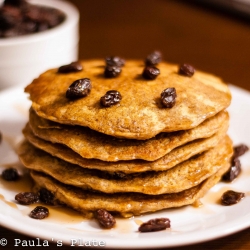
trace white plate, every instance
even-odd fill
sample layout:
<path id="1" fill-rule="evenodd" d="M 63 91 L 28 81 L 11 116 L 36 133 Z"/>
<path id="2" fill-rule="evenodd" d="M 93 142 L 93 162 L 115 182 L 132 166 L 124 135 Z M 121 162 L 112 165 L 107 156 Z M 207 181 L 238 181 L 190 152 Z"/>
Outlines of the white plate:
<path id="1" fill-rule="evenodd" d="M 243 172 L 239 178 L 232 183 L 220 183 L 213 187 L 205 197 L 201 200 L 204 206 L 198 207 L 188 206 L 176 209 L 170 209 L 152 214 L 124 220 L 120 219 L 117 222 L 117 227 L 111 230 L 101 230 L 95 221 L 91 221 L 80 219 L 80 216 L 70 212 L 70 216 L 63 215 L 63 210 L 59 213 L 53 209 L 49 218 L 40 221 L 29 218 L 28 214 L 32 207 L 27 206 L 15 205 L 14 197 L 16 193 L 25 188 L 21 179 L 18 184 L 12 183 L 7 183 L 1 180 L 0 185 L 0 221 L 2 225 L 20 233 L 27 234 L 36 238 L 46 240 L 65 245 L 77 241 L 76 245 L 92 244 L 93 245 L 104 244 L 109 248 L 148 248 L 169 247 L 185 245 L 209 240 L 224 236 L 238 231 L 250 226 L 250 199 L 249 195 L 250 187 L 250 154 L 248 151 L 241 159 Z M 27 97 L 20 88 L 14 88 L 0 93 L 0 130 L 3 135 L 3 141 L 0 147 L 0 172 L 8 165 L 14 164 L 18 166 L 18 159 L 13 149 L 22 138 L 21 131 L 25 124 L 28 118 L 28 111 L 30 104 Z M 247 92 L 234 86 L 230 86 L 233 96 L 233 100 L 229 110 L 231 117 L 231 122 L 229 133 L 235 144 L 244 143 L 250 146 L 250 133 L 248 132 L 250 127 L 250 94 Z M 171 221 L 171 229 L 152 233 L 140 233 L 137 231 L 138 227 L 138 222 L 143 221 L 143 222 L 155 217 L 168 217 Z M 223 192 L 229 189 L 246 193 L 246 197 L 236 205 L 226 207 L 221 205 L 217 201 Z M 20 172 L 23 169 L 19 165 Z"/>

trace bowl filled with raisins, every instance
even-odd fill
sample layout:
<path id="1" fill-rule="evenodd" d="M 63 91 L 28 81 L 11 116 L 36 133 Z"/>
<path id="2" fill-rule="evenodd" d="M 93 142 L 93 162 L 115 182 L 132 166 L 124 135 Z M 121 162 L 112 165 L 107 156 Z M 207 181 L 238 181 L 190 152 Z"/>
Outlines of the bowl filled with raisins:
<path id="1" fill-rule="evenodd" d="M 76 7 L 67 1 L 55 0 L 0 0 L 0 53 L 1 57 L 0 62 L 0 89 L 6 88 L 19 85 L 25 86 L 47 69 L 69 63 L 77 60 L 78 56 L 79 28 L 79 13 Z"/>

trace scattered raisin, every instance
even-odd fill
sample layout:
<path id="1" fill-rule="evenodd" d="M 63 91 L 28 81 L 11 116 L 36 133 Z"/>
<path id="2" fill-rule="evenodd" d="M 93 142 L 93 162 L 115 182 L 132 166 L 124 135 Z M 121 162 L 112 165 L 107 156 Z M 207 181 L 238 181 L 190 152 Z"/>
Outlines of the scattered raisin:
<path id="1" fill-rule="evenodd" d="M 121 70 L 122 72 L 121 67 L 115 66 L 114 66 L 107 66 L 105 67 L 104 76 L 107 78 L 113 78 L 118 76 L 119 74 L 120 76 Z"/>
<path id="2" fill-rule="evenodd" d="M 149 80 L 153 80 L 154 79 L 160 74 L 160 70 L 157 68 L 153 66 L 148 66 L 144 68 L 142 75 L 145 79 Z"/>
<path id="3" fill-rule="evenodd" d="M 43 219 L 47 217 L 48 217 L 49 213 L 49 212 L 48 208 L 42 206 L 38 206 L 32 210 L 29 215 L 31 218 L 38 219 Z"/>
<path id="4" fill-rule="evenodd" d="M 249 149 L 246 145 L 242 144 L 235 147 L 234 148 L 234 154 L 231 162 L 231 166 L 229 170 L 223 175 L 222 179 L 225 181 L 227 181 L 232 182 L 241 172 L 241 165 L 240 161 L 238 157 L 242 156 L 245 152 L 249 150 Z"/>
<path id="5" fill-rule="evenodd" d="M 242 144 L 240 145 L 239 145 L 235 147 L 234 148 L 234 153 L 233 157 L 236 158 L 241 156 L 246 153 L 249 149 L 246 145 Z"/>
<path id="6" fill-rule="evenodd" d="M 73 62 L 67 65 L 64 65 L 58 68 L 58 73 L 68 73 L 82 71 L 83 68 L 80 62 L 76 61 L 77 62 Z"/>
<path id="7" fill-rule="evenodd" d="M 113 106 L 114 105 L 120 102 L 122 98 L 121 94 L 118 91 L 114 90 L 109 90 L 111 91 L 107 91 L 105 95 L 101 97 L 100 101 L 102 105 L 102 106 L 107 107 Z"/>
<path id="8" fill-rule="evenodd" d="M 39 191 L 39 198 L 42 203 L 50 205 L 53 205 L 54 197 L 53 193 L 45 188 L 41 188 Z"/>
<path id="9" fill-rule="evenodd" d="M 164 106 L 168 108 L 172 108 L 175 105 L 176 101 L 177 94 L 176 93 L 176 89 L 174 88 L 168 88 L 164 90 L 163 90 L 161 94 L 161 99 Z"/>
<path id="10" fill-rule="evenodd" d="M 154 52 L 147 56 L 146 61 L 145 59 L 145 64 L 148 66 L 152 66 L 156 65 L 162 61 L 162 56 L 161 52 L 157 51 L 154 51 Z"/>
<path id="11" fill-rule="evenodd" d="M 226 206 L 233 205 L 237 203 L 243 198 L 245 197 L 245 194 L 241 192 L 236 192 L 232 190 L 229 190 L 224 193 L 223 194 L 221 198 L 221 204 Z"/>
<path id="12" fill-rule="evenodd" d="M 116 221 L 114 217 L 107 211 L 103 209 L 99 209 L 98 211 L 97 209 L 95 216 L 99 223 L 103 228 L 109 229 L 113 227 L 116 223 Z"/>
<path id="13" fill-rule="evenodd" d="M 195 68 L 192 66 L 188 64 L 182 64 L 179 69 L 179 74 L 182 75 L 190 77 L 194 75 L 195 71 Z"/>
<path id="14" fill-rule="evenodd" d="M 110 56 L 105 58 L 106 64 L 108 66 L 116 66 L 121 67 L 125 65 L 125 60 L 117 56 Z"/>
<path id="15" fill-rule="evenodd" d="M 86 78 L 82 78 L 84 79 L 79 79 L 75 81 L 71 84 L 66 92 L 66 97 L 70 99 L 74 99 L 83 97 L 88 96 L 91 90 L 92 86 L 90 79 Z"/>
<path id="16" fill-rule="evenodd" d="M 139 229 L 137 229 L 141 232 L 148 232 L 164 230 L 167 228 L 170 228 L 170 220 L 167 218 L 155 218 L 157 219 L 152 219 L 140 225 Z"/>
<path id="17" fill-rule="evenodd" d="M 232 182 L 235 178 L 239 177 L 238 176 L 241 172 L 241 164 L 239 159 L 237 158 L 233 158 L 232 161 L 231 165 L 228 171 L 223 175 L 222 179 L 225 181 Z"/>
<path id="18" fill-rule="evenodd" d="M 22 193 L 18 193 L 15 197 L 15 200 L 19 203 L 23 205 L 28 205 L 38 202 L 39 198 L 40 197 L 36 194 L 32 192 L 20 192 Z"/>
<path id="19" fill-rule="evenodd" d="M 19 179 L 19 175 L 17 170 L 14 168 L 7 168 L 9 169 L 5 169 L 2 173 L 2 178 L 7 181 L 15 181 Z"/>

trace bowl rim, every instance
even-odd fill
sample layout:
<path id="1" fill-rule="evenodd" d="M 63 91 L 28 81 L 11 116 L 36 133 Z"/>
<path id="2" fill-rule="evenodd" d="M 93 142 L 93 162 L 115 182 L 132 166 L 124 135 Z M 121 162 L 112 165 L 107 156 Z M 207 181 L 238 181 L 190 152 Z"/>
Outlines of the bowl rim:
<path id="1" fill-rule="evenodd" d="M 19 36 L 7 38 L 0 38 L 0 48 L 3 47 L 8 47 L 13 46 L 30 43 L 35 43 L 35 42 L 49 39 L 51 37 L 55 36 L 59 33 L 64 31 L 66 29 L 73 27 L 78 23 L 79 19 L 79 12 L 77 8 L 71 3 L 63 0 L 45 0 L 41 1 L 37 0 L 28 0 L 30 3 L 43 6 L 52 7 L 61 10 L 66 16 L 65 20 L 60 24 L 48 30 L 43 31 L 36 33 Z M 2 4 L 3 0 L 0 0 L 0 5 Z"/>

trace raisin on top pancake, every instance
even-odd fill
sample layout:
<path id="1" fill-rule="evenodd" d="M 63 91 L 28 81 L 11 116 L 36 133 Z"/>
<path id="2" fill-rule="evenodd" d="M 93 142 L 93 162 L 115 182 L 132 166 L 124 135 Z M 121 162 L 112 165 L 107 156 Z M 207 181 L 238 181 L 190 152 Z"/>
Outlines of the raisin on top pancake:
<path id="1" fill-rule="evenodd" d="M 25 88 L 25 91 L 30 94 L 30 98 L 32 102 L 32 106 L 39 116 L 59 123 L 84 126 L 88 127 L 99 132 L 117 137 L 141 140 L 151 138 L 161 132 L 169 132 L 190 129 L 196 126 L 206 119 L 214 115 L 229 106 L 231 99 L 230 91 L 227 86 L 217 77 L 197 71 L 192 77 L 185 76 L 178 74 L 178 66 L 162 62 L 157 65 L 161 73 L 153 80 L 147 80 L 142 77 L 144 66 L 143 62 L 130 60 L 122 67 L 122 71 L 120 75 L 114 78 L 104 78 L 104 61 L 100 60 L 91 60 L 89 61 L 82 61 L 83 70 L 75 73 L 58 73 L 58 69 L 49 70 L 41 75 Z M 83 78 L 87 78 L 91 80 L 92 88 L 88 96 L 71 100 L 66 97 L 66 92 L 69 87 L 74 81 Z M 119 91 L 122 97 L 121 101 L 117 104 L 110 107 L 103 107 L 100 103 L 101 98 L 108 90 L 115 90 Z M 163 90 L 169 88 L 176 88 L 176 104 L 171 108 L 164 107 L 161 101 L 161 94 Z"/>

